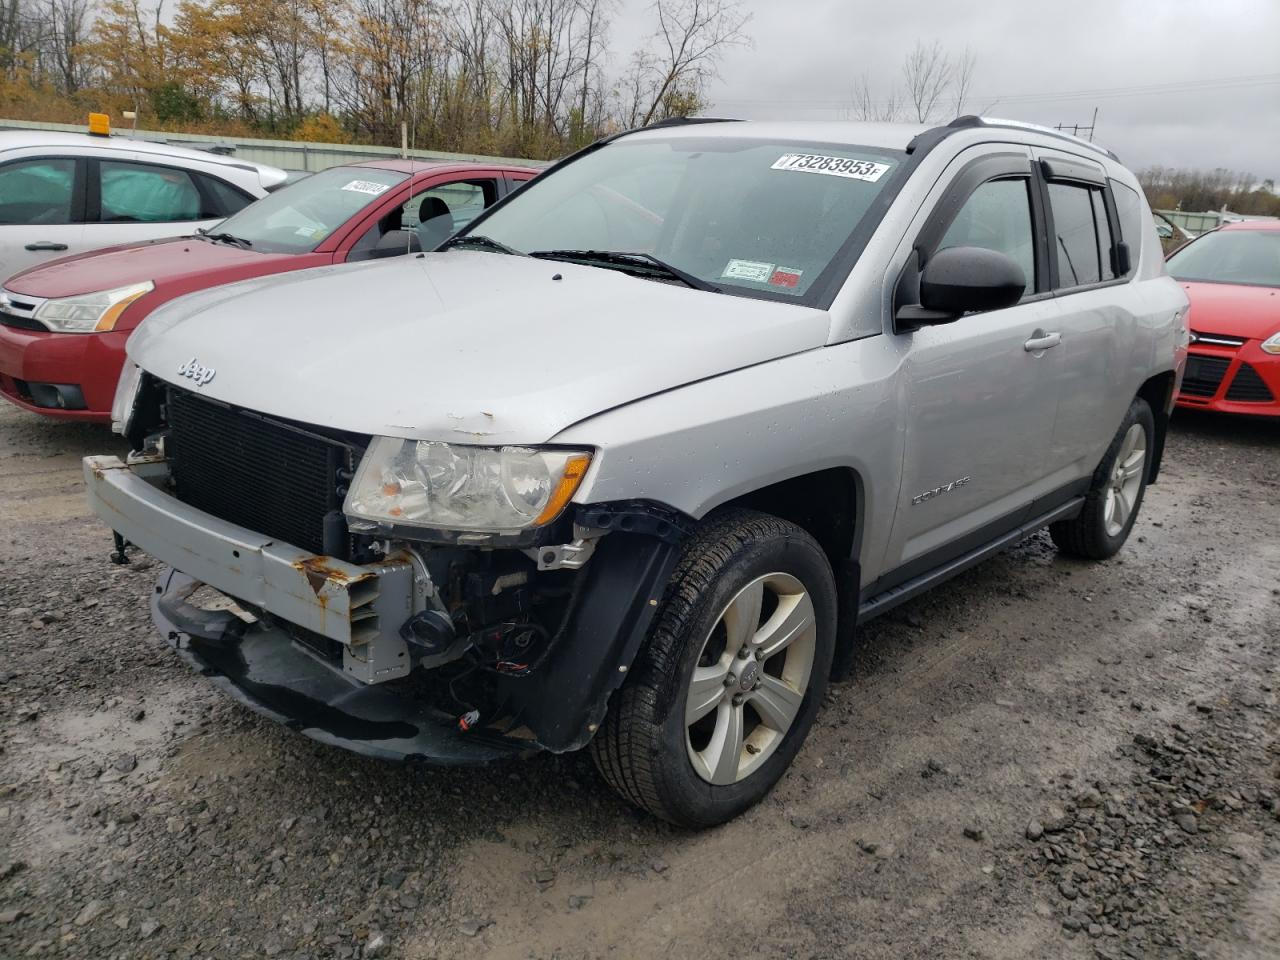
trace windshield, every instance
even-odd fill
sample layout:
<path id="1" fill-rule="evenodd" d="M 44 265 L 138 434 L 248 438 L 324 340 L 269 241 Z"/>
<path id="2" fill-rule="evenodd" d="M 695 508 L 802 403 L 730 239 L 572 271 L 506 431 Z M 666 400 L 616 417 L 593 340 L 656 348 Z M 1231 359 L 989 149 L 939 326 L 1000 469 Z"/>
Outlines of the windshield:
<path id="1" fill-rule="evenodd" d="M 706 284 L 730 292 L 765 298 L 811 302 L 810 293 L 819 289 L 876 197 L 894 178 L 906 155 L 880 148 L 731 138 L 639 136 L 613 142 L 530 184 L 474 227 L 473 232 L 523 254 L 557 251 L 606 251 L 646 254 Z"/>
<path id="2" fill-rule="evenodd" d="M 1280 286 L 1280 230 L 1223 230 L 1207 234 L 1185 246 L 1171 256 L 1167 263 L 1168 273 L 1180 281 L 1200 281 L 1263 286 Z"/>
<path id="3" fill-rule="evenodd" d="M 405 173 L 369 167 L 334 167 L 289 185 L 251 204 L 211 229 L 210 233 L 225 233 L 250 242 L 254 251 L 301 254 L 311 251 L 359 211 L 389 189 L 409 178 Z"/>

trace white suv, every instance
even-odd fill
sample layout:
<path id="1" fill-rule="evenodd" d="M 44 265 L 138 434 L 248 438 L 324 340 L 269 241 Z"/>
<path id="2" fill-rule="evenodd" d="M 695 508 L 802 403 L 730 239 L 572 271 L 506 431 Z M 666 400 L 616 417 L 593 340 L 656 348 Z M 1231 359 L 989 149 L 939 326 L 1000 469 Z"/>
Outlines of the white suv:
<path id="1" fill-rule="evenodd" d="M 37 131 L 0 132 L 0 277 L 6 278 L 41 261 L 103 247 L 190 233 L 214 224 L 287 181 L 286 171 L 215 154 L 130 138 Z"/>

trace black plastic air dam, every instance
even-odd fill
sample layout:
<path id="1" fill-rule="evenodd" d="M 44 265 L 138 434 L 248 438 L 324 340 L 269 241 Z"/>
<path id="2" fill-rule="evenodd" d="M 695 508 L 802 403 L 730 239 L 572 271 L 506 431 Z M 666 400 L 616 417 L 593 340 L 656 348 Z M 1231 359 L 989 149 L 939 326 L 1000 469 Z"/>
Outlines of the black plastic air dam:
<path id="1" fill-rule="evenodd" d="M 447 766 L 488 764 L 537 750 L 529 741 L 503 737 L 482 729 L 460 732 L 453 717 L 379 685 L 359 686 L 297 647 L 282 629 L 261 626 L 240 631 L 240 621 L 228 612 L 209 612 L 185 603 L 193 578 L 167 568 L 158 579 L 151 606 L 153 621 L 169 644 L 180 656 L 229 695 L 256 712 L 317 741 L 379 759 Z"/>
<path id="2" fill-rule="evenodd" d="M 587 577 L 565 625 L 552 640 L 546 662 L 526 677 L 503 677 L 502 692 L 517 721 L 532 730 L 541 746 L 558 753 L 582 749 L 592 738 L 606 714 L 610 697 L 622 685 L 655 617 L 680 553 L 680 532 L 673 529 L 668 541 L 637 533 L 614 532 L 603 538 L 582 573 Z"/>
<path id="3" fill-rule="evenodd" d="M 581 749 L 591 740 L 606 713 L 610 697 L 622 683 L 648 631 L 680 552 L 680 530 L 665 540 L 643 534 L 616 532 L 604 537 L 583 573 L 586 579 L 562 628 L 554 635 L 545 662 L 527 676 L 502 676 L 499 685 L 503 713 L 523 736 L 505 736 L 482 725 L 459 731 L 455 716 L 382 685 L 360 686 L 298 646 L 282 628 L 260 625 L 248 627 L 228 611 L 205 611 L 186 602 L 195 580 L 168 567 L 159 577 L 152 601 L 153 622 L 177 653 L 231 696 L 260 714 L 318 741 L 382 759 L 440 765 L 478 765 L 544 749 L 559 753 Z"/>

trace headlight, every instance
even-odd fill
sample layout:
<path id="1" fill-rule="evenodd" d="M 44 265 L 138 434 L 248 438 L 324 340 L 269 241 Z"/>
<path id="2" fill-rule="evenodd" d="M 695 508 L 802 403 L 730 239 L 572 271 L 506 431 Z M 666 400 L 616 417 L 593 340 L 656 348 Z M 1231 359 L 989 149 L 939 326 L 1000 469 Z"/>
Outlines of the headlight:
<path id="1" fill-rule="evenodd" d="M 487 447 L 380 437 L 373 442 L 361 461 L 345 504 L 345 513 L 352 518 L 447 530 L 487 532 L 511 532 L 546 525 L 560 515 L 578 487 L 591 461 L 588 451 L 507 447 Z"/>
<path id="2" fill-rule="evenodd" d="M 1280 355 L 1280 331 L 1265 340 L 1261 345 L 1261 349 L 1269 354 Z"/>
<path id="3" fill-rule="evenodd" d="M 113 329 L 121 314 L 128 305 L 154 289 L 154 283 L 147 281 L 124 287 L 63 298 L 47 300 L 33 314 L 34 318 L 44 323 L 54 332 L 79 333 L 104 332 Z"/>
<path id="4" fill-rule="evenodd" d="M 113 400 L 111 412 L 111 427 L 113 432 L 122 435 L 126 432 L 142 379 L 142 371 L 138 365 L 126 359 Z"/>

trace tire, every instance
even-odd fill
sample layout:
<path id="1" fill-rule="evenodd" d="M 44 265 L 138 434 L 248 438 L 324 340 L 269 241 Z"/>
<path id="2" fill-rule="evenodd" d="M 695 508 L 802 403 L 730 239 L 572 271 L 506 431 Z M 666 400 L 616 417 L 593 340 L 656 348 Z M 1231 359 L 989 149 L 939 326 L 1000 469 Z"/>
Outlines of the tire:
<path id="1" fill-rule="evenodd" d="M 789 766 L 811 727 L 826 688 L 836 637 L 836 587 L 828 560 L 814 538 L 795 525 L 761 513 L 737 510 L 707 520 L 685 546 L 648 637 L 590 748 L 597 766 L 608 784 L 625 799 L 656 816 L 681 826 L 699 828 L 726 822 L 761 800 Z"/>
<path id="2" fill-rule="evenodd" d="M 1081 511 L 1075 518 L 1054 523 L 1049 526 L 1050 536 L 1061 553 L 1082 559 L 1100 561 L 1114 556 L 1127 540 L 1142 505 L 1149 475 L 1155 430 L 1152 411 L 1145 400 L 1137 397 L 1131 404 L 1119 429 L 1094 474 Z"/>

